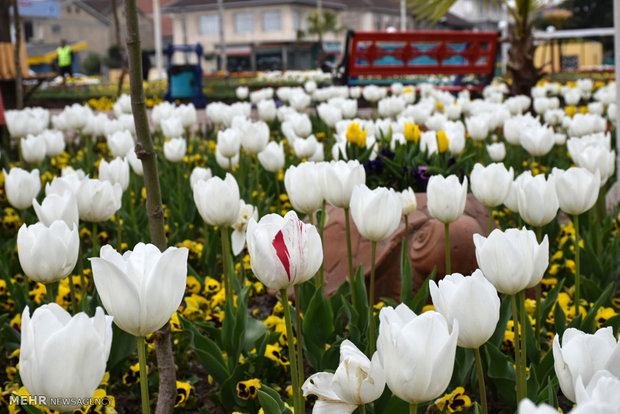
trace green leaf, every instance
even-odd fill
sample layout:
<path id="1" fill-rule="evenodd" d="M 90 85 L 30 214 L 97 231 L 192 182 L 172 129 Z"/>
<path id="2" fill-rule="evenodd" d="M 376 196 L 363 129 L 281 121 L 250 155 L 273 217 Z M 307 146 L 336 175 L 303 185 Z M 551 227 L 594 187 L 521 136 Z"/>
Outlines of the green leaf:
<path id="1" fill-rule="evenodd" d="M 281 414 L 282 410 L 280 409 L 276 400 L 270 395 L 266 392 L 261 389 L 258 392 L 258 398 L 261 406 L 266 414 Z"/>
<path id="2" fill-rule="evenodd" d="M 385 409 L 382 414 L 400 414 L 409 412 L 409 404 L 398 397 L 394 395 L 392 395 Z"/>
<path id="3" fill-rule="evenodd" d="M 291 410 L 285 406 L 285 404 L 281 397 L 279 393 L 278 393 L 272 388 L 262 383 L 259 391 L 263 392 L 272 398 L 277 404 L 279 409 L 279 413 L 286 414 L 292 414 Z"/>
<path id="4" fill-rule="evenodd" d="M 559 304 L 556 304 L 555 308 L 554 309 L 554 323 L 555 327 L 556 335 L 562 335 L 566 328 L 566 319 L 565 314 L 562 308 Z"/>
<path id="5" fill-rule="evenodd" d="M 539 363 L 540 357 L 540 351 L 538 345 L 537 338 L 535 338 L 535 332 L 532 326 L 529 316 L 526 315 L 525 320 L 525 327 L 524 331 L 526 335 L 526 343 L 527 347 L 526 352 L 528 360 L 535 365 Z"/>
<path id="6" fill-rule="evenodd" d="M 428 299 L 429 294 L 429 290 L 428 285 L 430 280 L 435 280 L 437 273 L 436 274 L 436 267 L 427 278 L 416 295 L 410 302 L 411 303 L 406 303 L 412 310 L 418 314 L 422 309 L 426 303 Z"/>
<path id="7" fill-rule="evenodd" d="M 321 361 L 325 350 L 325 346 L 334 334 L 334 323 L 333 325 L 334 316 L 329 302 L 325 296 L 322 289 L 317 289 L 310 302 L 303 321 L 303 338 L 308 351 L 307 358 L 315 364 L 311 365 L 319 372 L 323 369 Z"/>
<path id="8" fill-rule="evenodd" d="M 179 318 L 184 330 L 189 337 L 192 346 L 199 360 L 205 369 L 218 383 L 222 384 L 229 376 L 229 372 L 225 361 L 222 355 L 222 352 L 215 342 L 199 333 L 192 323 L 179 316 Z"/>
<path id="9" fill-rule="evenodd" d="M 604 327 L 611 326 L 613 330 L 614 336 L 617 337 L 619 329 L 620 329 L 620 314 L 608 319 L 602 326 Z"/>
<path id="10" fill-rule="evenodd" d="M 581 331 L 588 333 L 593 333 L 595 329 L 595 320 L 596 314 L 599 308 L 610 299 L 613 293 L 615 287 L 615 283 L 610 283 L 605 290 L 604 290 L 588 312 L 581 325 Z"/>
<path id="11" fill-rule="evenodd" d="M 137 352 L 136 343 L 136 337 L 122 330 L 114 323 L 112 327 L 113 332 L 111 349 L 110 350 L 110 354 L 107 363 L 107 371 L 115 371 L 117 367 L 130 356 Z"/>
<path id="12" fill-rule="evenodd" d="M 508 322 L 511 318 L 512 315 L 511 310 L 511 304 L 510 295 L 502 295 L 500 309 L 500 317 L 498 323 L 492 337 L 488 340 L 497 347 L 501 346 L 507 327 Z"/>
<path id="13" fill-rule="evenodd" d="M 409 304 L 413 299 L 413 280 L 412 269 L 410 260 L 407 249 L 408 244 L 404 242 L 404 238 L 402 243 L 401 241 L 401 261 L 400 265 L 401 275 L 401 291 L 400 298 L 402 303 Z M 409 236 L 406 234 L 405 238 Z"/>

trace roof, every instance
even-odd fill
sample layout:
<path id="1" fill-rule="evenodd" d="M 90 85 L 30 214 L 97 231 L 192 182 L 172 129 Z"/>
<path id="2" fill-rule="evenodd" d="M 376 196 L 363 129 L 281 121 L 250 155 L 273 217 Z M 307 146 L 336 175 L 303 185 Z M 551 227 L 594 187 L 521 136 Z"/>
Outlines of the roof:
<path id="1" fill-rule="evenodd" d="M 271 5 L 292 4 L 304 5 L 312 7 L 316 7 L 316 0 L 230 0 L 224 0 L 224 8 L 235 8 L 259 6 Z M 161 9 L 165 13 L 172 13 L 184 11 L 215 9 L 218 7 L 217 0 L 176 0 Z M 323 7 L 329 9 L 342 9 L 346 8 L 342 1 L 323 1 Z"/>

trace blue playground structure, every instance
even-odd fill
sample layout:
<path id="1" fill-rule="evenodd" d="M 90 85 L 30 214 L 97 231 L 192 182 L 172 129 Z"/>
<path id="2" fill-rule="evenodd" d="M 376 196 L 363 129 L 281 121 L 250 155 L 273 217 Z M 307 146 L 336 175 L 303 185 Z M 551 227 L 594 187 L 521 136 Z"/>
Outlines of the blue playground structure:
<path id="1" fill-rule="evenodd" d="M 202 69 L 200 63 L 204 48 L 198 43 L 194 46 L 190 45 L 176 45 L 168 44 L 164 51 L 167 57 L 167 67 L 168 87 L 164 99 L 173 103 L 176 99 L 193 98 L 193 103 L 196 108 L 204 108 L 206 105 L 206 97 L 202 90 Z M 195 52 L 197 56 L 197 62 L 195 65 L 189 64 L 172 64 L 172 57 L 173 53 L 178 51 L 187 53 L 190 52 Z"/>

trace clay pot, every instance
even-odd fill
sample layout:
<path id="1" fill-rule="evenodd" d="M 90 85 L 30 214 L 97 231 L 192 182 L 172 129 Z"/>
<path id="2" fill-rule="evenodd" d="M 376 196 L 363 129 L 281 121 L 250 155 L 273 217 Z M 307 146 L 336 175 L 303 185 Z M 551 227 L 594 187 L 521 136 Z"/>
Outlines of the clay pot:
<path id="1" fill-rule="evenodd" d="M 426 207 L 427 198 L 425 193 L 417 194 L 418 209 L 408 216 L 408 250 L 413 272 L 413 284 L 414 294 L 422 285 L 426 278 L 436 266 L 439 279 L 445 275 L 445 263 L 444 224 L 430 217 Z M 471 274 L 477 267 L 473 234 L 478 233 L 487 235 L 488 210 L 477 201 L 472 194 L 468 194 L 465 212 L 461 218 L 450 225 L 450 236 L 452 272 Z M 348 276 L 347 251 L 344 210 L 328 206 L 327 210 L 328 218 L 324 233 L 324 254 L 326 294 L 333 295 Z M 400 296 L 401 283 L 400 264 L 401 244 L 406 231 L 404 218 L 398 229 L 390 238 L 377 243 L 377 261 L 375 279 L 375 296 L 378 300 L 382 297 L 389 297 L 398 300 Z M 354 269 L 362 265 L 366 275 L 367 286 L 369 281 L 371 262 L 371 242 L 360 236 L 351 218 L 351 237 Z"/>

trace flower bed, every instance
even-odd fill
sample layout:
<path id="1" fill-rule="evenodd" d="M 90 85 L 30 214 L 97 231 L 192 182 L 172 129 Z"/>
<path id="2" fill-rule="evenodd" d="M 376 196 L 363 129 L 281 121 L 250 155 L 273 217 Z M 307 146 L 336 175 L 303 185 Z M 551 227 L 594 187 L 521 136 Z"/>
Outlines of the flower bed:
<path id="1" fill-rule="evenodd" d="M 396 83 L 389 87 L 318 87 L 314 79 L 295 86 L 251 90 L 243 85 L 235 89 L 238 102 L 208 104 L 205 123 L 199 123 L 195 107 L 155 102 L 150 117 L 164 211 L 147 211 L 142 146 L 137 146 L 129 96 L 110 102 L 109 115 L 76 103 L 54 116 L 41 107 L 6 113 L 8 134 L 3 138 L 0 183 L 1 222 L 0 349 L 6 367 L 0 374 L 2 389 L 1 407 L 12 412 L 64 411 L 133 412 L 154 403 L 160 379 L 158 329 L 170 322 L 178 392 L 174 412 L 282 413 L 291 411 L 400 413 L 405 412 L 534 412 L 543 403 L 568 412 L 616 412 L 620 393 L 618 276 L 620 272 L 618 204 L 606 208 L 605 195 L 615 180 L 615 85 L 585 78 L 569 84 L 541 83 L 527 96 L 507 97 L 505 84 L 486 87 L 482 99 L 472 99 L 465 91 L 457 96 L 423 85 L 416 90 Z M 415 291 L 407 236 L 398 245 L 401 271 L 391 276 L 401 284 L 400 298 L 375 297 L 375 281 L 380 275 L 376 248 L 405 222 L 405 236 L 417 206 L 415 193 L 426 192 L 428 213 L 444 232 L 441 260 Z M 450 225 L 462 216 L 469 191 L 489 212 L 488 230 L 472 236 L 478 269 L 469 276 L 452 273 L 455 242 Z M 332 269 L 324 267 L 324 229 L 329 220 L 327 204 L 344 211 L 345 224 L 331 242 L 347 246 L 345 282 L 328 297 L 324 285 Z M 349 230 L 353 226 L 370 244 L 368 266 L 354 269 Z M 167 246 L 154 247 L 150 242 L 149 217 L 164 217 Z M 359 98 L 373 105 L 359 111 Z"/>

